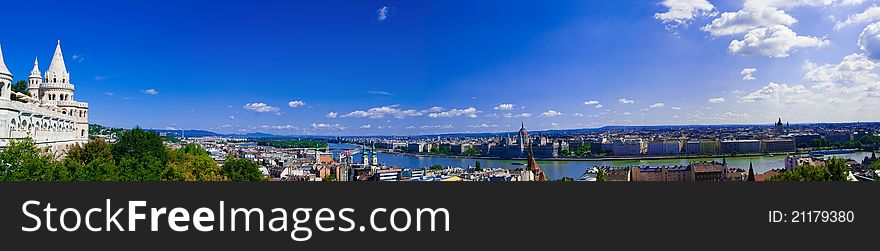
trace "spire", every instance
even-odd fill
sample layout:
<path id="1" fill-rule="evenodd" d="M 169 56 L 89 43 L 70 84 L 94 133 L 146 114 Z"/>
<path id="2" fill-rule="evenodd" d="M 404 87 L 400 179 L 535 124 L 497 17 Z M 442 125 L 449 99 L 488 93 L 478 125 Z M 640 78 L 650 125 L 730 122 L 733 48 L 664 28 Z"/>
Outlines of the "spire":
<path id="1" fill-rule="evenodd" d="M 750 166 L 749 167 L 747 181 L 756 181 L 754 172 L 751 160 L 750 162 Z"/>
<path id="2" fill-rule="evenodd" d="M 0 74 L 11 75 L 9 76 L 13 75 L 9 71 L 4 62 L 2 52 L 2 48 L 0 48 Z"/>
<path id="3" fill-rule="evenodd" d="M 34 66 L 30 74 L 29 78 L 41 78 L 40 73 L 40 71 L 38 65 L 38 60 L 35 56 L 35 59 Z"/>
<path id="4" fill-rule="evenodd" d="M 47 72 L 49 74 L 56 74 L 56 76 L 60 78 L 65 76 L 67 72 L 66 66 L 64 60 L 61 49 L 60 41 L 59 39 L 51 62 Z"/>

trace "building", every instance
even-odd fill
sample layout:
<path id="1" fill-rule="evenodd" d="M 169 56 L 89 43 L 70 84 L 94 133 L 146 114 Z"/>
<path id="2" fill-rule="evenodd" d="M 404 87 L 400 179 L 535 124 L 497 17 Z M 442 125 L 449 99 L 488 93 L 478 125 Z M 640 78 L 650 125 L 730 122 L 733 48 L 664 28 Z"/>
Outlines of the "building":
<path id="1" fill-rule="evenodd" d="M 643 144 L 641 140 L 623 139 L 625 140 L 615 140 L 612 144 L 612 149 L 611 151 L 614 156 L 640 156 L 643 152 Z"/>
<path id="2" fill-rule="evenodd" d="M 716 142 L 711 140 L 693 140 L 687 142 L 685 148 L 685 152 L 689 155 L 713 155 L 717 153 L 716 146 Z"/>
<path id="3" fill-rule="evenodd" d="M 399 168 L 390 168 L 388 169 L 381 169 L 377 171 L 376 172 L 376 180 L 381 181 L 399 181 L 401 177 L 403 171 Z"/>
<path id="4" fill-rule="evenodd" d="M 643 167 L 631 167 L 631 180 L 634 181 L 694 181 L 694 174 L 690 166 L 650 167 L 645 166 Z"/>
<path id="5" fill-rule="evenodd" d="M 851 132 L 829 132 L 825 134 L 825 137 L 829 142 L 834 143 L 849 142 L 853 140 L 855 135 Z"/>
<path id="6" fill-rule="evenodd" d="M 781 118 L 780 117 L 777 123 L 776 123 L 774 127 L 774 131 L 777 135 L 781 135 L 785 133 L 785 127 L 781 120 Z"/>
<path id="7" fill-rule="evenodd" d="M 408 144 L 407 148 L 407 152 L 412 153 L 416 153 L 429 152 L 431 149 L 432 144 L 428 144 L 420 142 L 418 143 L 412 143 Z"/>
<path id="8" fill-rule="evenodd" d="M 790 155 L 785 158 L 785 169 L 790 171 L 794 169 L 799 166 L 806 166 L 823 167 L 827 166 L 825 160 L 817 158 L 811 157 L 806 157 L 794 155 Z"/>
<path id="9" fill-rule="evenodd" d="M 11 88 L 13 75 L 8 69 L 3 59 L 2 50 L 0 50 L 0 109 L 0 147 L 9 145 L 10 141 L 15 139 L 32 138 L 38 147 L 46 147 L 59 152 L 74 144 L 88 142 L 88 103 L 74 101 L 74 87 L 64 61 L 59 40 L 48 69 L 41 74 L 38 61 L 35 59 L 33 68 L 28 78 L 28 95 L 21 93 L 13 93 Z M 18 100 L 13 100 L 13 96 Z"/>
<path id="10" fill-rule="evenodd" d="M 797 134 L 791 136 L 792 138 L 795 142 L 796 146 L 801 147 L 807 147 L 811 145 L 815 140 L 821 139 L 821 136 L 818 134 Z"/>
<path id="11" fill-rule="evenodd" d="M 722 153 L 727 154 L 746 154 L 761 153 L 761 141 L 757 140 L 726 140 L 721 142 L 721 149 Z"/>
<path id="12" fill-rule="evenodd" d="M 670 156 L 679 155 L 681 152 L 681 141 L 674 141 L 668 140 L 670 141 L 657 141 L 651 142 L 647 144 L 647 155 L 658 156 Z"/>
<path id="13" fill-rule="evenodd" d="M 796 144 L 794 140 L 790 139 L 773 139 L 769 140 L 761 140 L 761 148 L 762 152 L 769 153 L 788 153 L 796 151 Z"/>
<path id="14" fill-rule="evenodd" d="M 690 164 L 692 170 L 694 174 L 694 181 L 723 181 L 727 180 L 728 169 L 726 165 L 722 163 L 718 163 L 713 161 L 714 162 L 699 162 Z"/>

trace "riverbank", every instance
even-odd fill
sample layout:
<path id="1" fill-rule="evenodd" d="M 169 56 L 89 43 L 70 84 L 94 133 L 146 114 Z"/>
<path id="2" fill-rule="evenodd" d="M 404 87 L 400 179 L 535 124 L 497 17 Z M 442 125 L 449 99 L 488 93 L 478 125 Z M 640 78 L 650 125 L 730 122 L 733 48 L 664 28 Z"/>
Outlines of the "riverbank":
<path id="1" fill-rule="evenodd" d="M 536 158 L 537 161 L 629 161 L 652 160 L 692 159 L 721 158 L 757 157 L 762 157 L 767 155 L 762 153 L 758 153 L 756 154 L 748 154 L 726 155 L 722 154 L 716 155 L 690 155 L 668 156 L 643 156 L 621 157 L 605 157 L 583 158 Z M 470 156 L 456 155 L 434 154 L 418 154 L 389 151 L 382 151 L 383 153 L 400 156 L 404 156 L 426 158 L 438 158 L 461 159 L 474 159 L 497 160 L 508 160 L 512 161 L 527 160 L 526 158 L 508 158 L 488 156 Z M 772 153 L 772 155 L 777 155 L 786 156 L 790 154 L 809 154 L 805 152 L 783 152 L 779 153 Z"/>

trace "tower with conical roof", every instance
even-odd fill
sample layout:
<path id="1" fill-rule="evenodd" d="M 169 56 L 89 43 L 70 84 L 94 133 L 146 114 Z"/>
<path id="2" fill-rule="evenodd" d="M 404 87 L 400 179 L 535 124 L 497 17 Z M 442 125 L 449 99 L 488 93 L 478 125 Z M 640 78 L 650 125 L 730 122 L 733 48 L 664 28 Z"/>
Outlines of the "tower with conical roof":
<path id="1" fill-rule="evenodd" d="M 748 172 L 747 181 L 756 181 L 755 175 L 753 167 L 752 162 L 749 163 L 749 168 Z"/>
<path id="2" fill-rule="evenodd" d="M 70 81 L 70 75 L 66 67 L 61 49 L 60 39 L 57 44 L 53 57 L 47 70 L 44 75 L 44 81 L 41 85 L 41 93 L 43 101 L 50 101 L 50 103 L 62 103 L 60 101 L 73 101 L 74 86 Z"/>
<path id="3" fill-rule="evenodd" d="M 521 128 L 518 133 L 518 137 L 520 149 L 520 154 L 525 154 L 528 146 L 529 144 L 529 138 L 527 130 L 524 127 L 524 121 L 521 126 Z"/>
<path id="4" fill-rule="evenodd" d="M 6 66 L 4 61 L 2 52 L 2 48 L 0 48 L 0 100 L 11 100 L 11 88 L 13 76 Z"/>
<path id="5" fill-rule="evenodd" d="M 40 72 L 38 64 L 38 60 L 39 59 L 35 58 L 34 65 L 32 70 L 28 78 L 28 87 L 27 89 L 31 97 L 32 97 L 38 100 L 40 99 L 40 88 L 43 82 L 43 79 Z"/>

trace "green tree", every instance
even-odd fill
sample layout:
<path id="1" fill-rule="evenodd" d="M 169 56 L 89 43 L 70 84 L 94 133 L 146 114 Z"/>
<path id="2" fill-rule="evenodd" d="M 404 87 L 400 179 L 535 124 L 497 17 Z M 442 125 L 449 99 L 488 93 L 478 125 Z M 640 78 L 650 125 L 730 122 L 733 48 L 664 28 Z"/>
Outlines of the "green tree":
<path id="1" fill-rule="evenodd" d="M 95 139 L 83 145 L 78 144 L 74 145 L 67 149 L 64 164 L 70 174 L 71 180 L 78 181 L 108 181 L 119 180 L 117 167 L 111 152 L 109 144 L 101 139 Z"/>
<path id="2" fill-rule="evenodd" d="M 798 166 L 793 170 L 785 171 L 770 177 L 768 180 L 771 181 L 827 181 L 831 180 L 831 175 L 827 168 L 811 166 Z"/>
<path id="3" fill-rule="evenodd" d="M 46 151 L 36 147 L 34 141 L 29 138 L 19 140 L 12 140 L 9 145 L 0 151 L 0 181 L 60 181 L 69 180 L 69 174 L 65 168 L 55 161 L 55 157 Z"/>
<path id="4" fill-rule="evenodd" d="M 28 90 L 28 82 L 25 80 L 19 80 L 11 86 L 12 92 L 16 92 L 21 93 L 25 95 L 30 96 L 30 94 Z M 18 100 L 14 93 L 11 97 L 12 100 Z"/>
<path id="5" fill-rule="evenodd" d="M 462 153 L 465 155 L 470 155 L 468 156 L 478 155 L 482 154 L 482 151 L 476 148 L 469 148 Z"/>
<path id="6" fill-rule="evenodd" d="M 605 170 L 602 168 L 600 168 L 598 172 L 596 177 L 596 181 L 606 181 L 606 177 Z"/>
<path id="7" fill-rule="evenodd" d="M 114 161 L 110 147 L 108 143 L 102 139 L 96 139 L 84 144 L 76 144 L 68 148 L 66 154 L 65 161 L 74 162 L 85 165 L 94 161 Z"/>
<path id="8" fill-rule="evenodd" d="M 337 179 L 336 180 L 336 175 L 334 173 L 330 173 L 330 174 L 323 178 L 323 181 L 336 181 Z"/>
<path id="9" fill-rule="evenodd" d="M 165 174 L 165 180 L 184 181 L 222 181 L 226 179 L 221 174 L 221 169 L 211 157 L 205 154 L 198 154 L 180 153 L 181 156 L 173 158 L 169 164 L 170 173 Z"/>
<path id="10" fill-rule="evenodd" d="M 827 168 L 829 173 L 829 179 L 832 181 L 847 181 L 849 174 L 849 168 L 846 164 L 846 160 L 842 158 L 834 158 L 829 160 L 827 164 Z"/>
<path id="11" fill-rule="evenodd" d="M 251 161 L 245 159 L 237 158 L 230 158 L 232 159 L 227 159 L 221 168 L 221 173 L 227 180 L 232 181 L 261 181 L 265 179 L 257 164 Z"/>
<path id="12" fill-rule="evenodd" d="M 574 179 L 570 177 L 564 176 L 566 177 L 563 177 L 555 181 L 574 181 Z"/>
<path id="13" fill-rule="evenodd" d="M 203 155 L 207 156 L 208 154 L 207 150 L 203 149 L 200 145 L 192 143 L 190 143 L 185 145 L 178 149 L 178 151 L 185 154 L 198 155 Z"/>
<path id="14" fill-rule="evenodd" d="M 440 170 L 444 169 L 444 167 L 440 165 L 432 165 L 428 167 L 428 170 Z"/>
<path id="15" fill-rule="evenodd" d="M 120 133 L 117 141 L 111 147 L 112 154 L 117 163 L 120 180 L 133 181 L 158 181 L 163 179 L 172 174 L 172 170 L 167 169 L 168 155 L 166 148 L 158 134 L 154 132 L 148 132 L 136 127 L 134 129 Z"/>
<path id="16" fill-rule="evenodd" d="M 475 171 L 481 171 L 483 170 L 481 166 L 481 162 L 480 161 L 476 161 L 475 164 Z"/>

